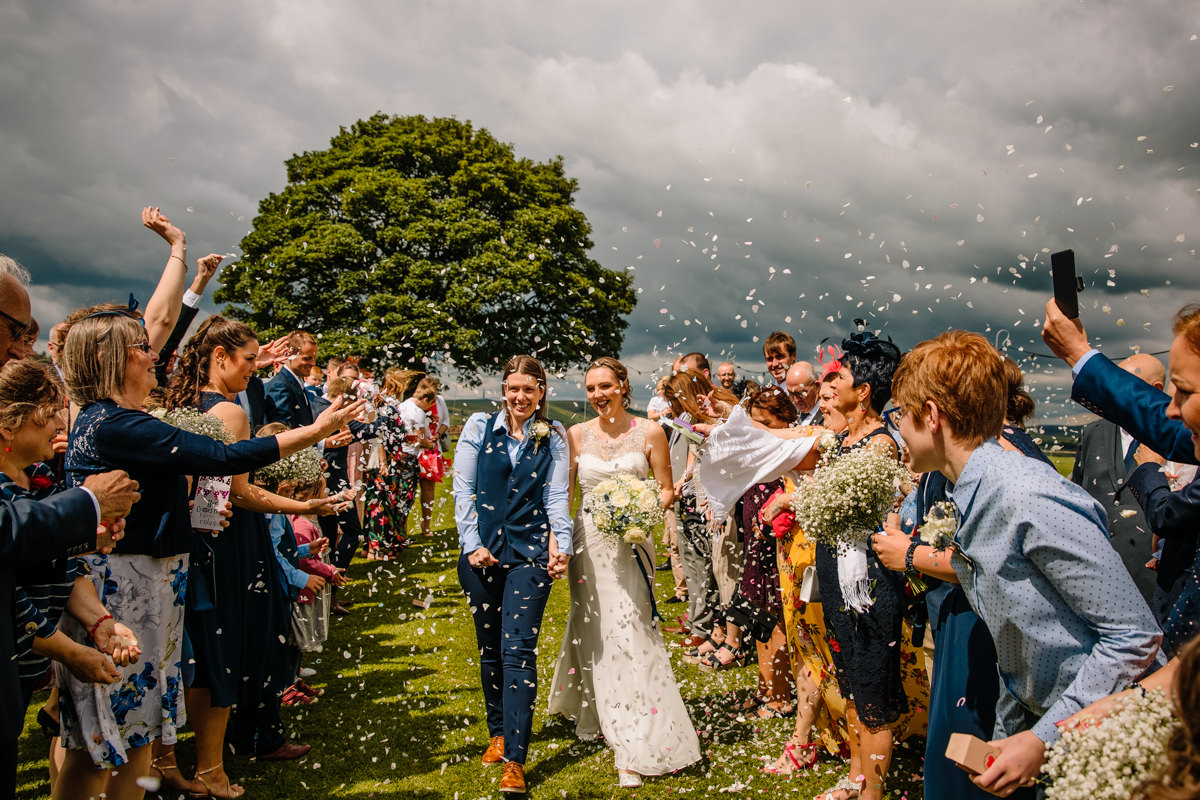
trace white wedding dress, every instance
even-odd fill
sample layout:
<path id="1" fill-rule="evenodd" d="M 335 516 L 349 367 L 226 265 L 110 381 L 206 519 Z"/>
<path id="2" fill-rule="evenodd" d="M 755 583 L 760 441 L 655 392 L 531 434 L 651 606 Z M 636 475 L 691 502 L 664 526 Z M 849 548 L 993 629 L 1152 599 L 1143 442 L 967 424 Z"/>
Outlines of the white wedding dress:
<path id="1" fill-rule="evenodd" d="M 653 626 L 650 588 L 636 560 L 640 559 L 646 575 L 653 581 L 655 565 L 652 540 L 637 547 L 602 536 L 588 514 L 580 510 L 574 519 L 574 553 L 569 565 L 571 608 L 552 684 L 548 711 L 575 720 L 577 736 L 588 741 L 602 735 L 613 750 L 616 768 L 646 775 L 662 775 L 682 768 L 700 759 L 699 739 L 684 705 L 659 630 Z M 646 454 L 646 431 L 651 422 L 639 419 L 633 430 L 614 441 L 596 434 L 588 424 L 582 428 L 576 479 L 585 497 L 598 482 L 620 473 L 632 473 L 644 479 L 649 470 Z"/>

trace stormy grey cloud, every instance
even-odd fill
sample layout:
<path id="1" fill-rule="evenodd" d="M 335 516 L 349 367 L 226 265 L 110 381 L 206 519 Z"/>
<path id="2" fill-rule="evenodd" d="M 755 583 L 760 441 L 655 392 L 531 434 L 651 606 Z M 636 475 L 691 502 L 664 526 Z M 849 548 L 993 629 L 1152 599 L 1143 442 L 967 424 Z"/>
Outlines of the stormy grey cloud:
<path id="1" fill-rule="evenodd" d="M 1200 294 L 1197 260 L 1200 23 L 1190 5 L 1169 2 L 756 4 L 748 7 L 698 3 L 262 3 L 12 2 L 0 6 L 0 179 L 0 250 L 21 259 L 35 274 L 34 309 L 44 322 L 85 301 L 150 292 L 165 252 L 137 220 L 141 205 L 158 204 L 188 231 L 192 252 L 235 252 L 262 197 L 283 187 L 283 161 L 294 152 L 323 148 L 339 127 L 376 112 L 469 118 L 533 159 L 562 154 L 594 230 L 595 257 L 609 268 L 633 270 L 639 294 L 622 356 L 649 379 L 675 350 L 700 349 L 760 371 L 762 338 L 776 327 L 790 330 L 807 349 L 861 317 L 905 347 L 951 326 L 990 332 L 1019 356 L 1043 350 L 1037 330 L 1049 286 L 1048 253 L 1071 246 L 1090 287 L 1082 298 L 1085 323 L 1107 353 L 1166 349 L 1171 311 Z M 1047 419 L 1078 412 L 1062 402 L 1062 369 L 1032 378 Z"/>

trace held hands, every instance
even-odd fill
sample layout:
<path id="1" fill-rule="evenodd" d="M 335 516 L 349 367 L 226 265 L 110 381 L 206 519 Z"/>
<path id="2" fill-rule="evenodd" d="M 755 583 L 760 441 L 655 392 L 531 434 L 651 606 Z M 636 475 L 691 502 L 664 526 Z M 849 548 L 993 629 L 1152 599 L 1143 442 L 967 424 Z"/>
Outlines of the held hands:
<path id="1" fill-rule="evenodd" d="M 986 791 L 997 796 L 1006 797 L 1019 788 L 1033 785 L 1045 759 L 1045 743 L 1031 731 L 1027 730 L 1007 738 L 992 741 L 988 744 L 1000 751 L 986 771 L 978 776 L 972 776 L 972 781 Z"/>
<path id="2" fill-rule="evenodd" d="M 186 247 L 186 237 L 183 231 L 178 228 L 156 207 L 147 206 L 142 209 L 142 222 L 145 227 L 155 232 L 173 247 L 178 245 Z"/>
<path id="3" fill-rule="evenodd" d="M 125 667 L 137 661 L 142 652 L 136 637 L 128 627 L 111 619 L 106 619 L 96 630 L 94 641 L 95 649 L 110 656 L 117 666 Z"/>
<path id="4" fill-rule="evenodd" d="M 498 561 L 486 547 L 479 547 L 467 556 L 468 562 L 472 568 L 482 568 L 497 565 Z M 556 545 L 551 546 L 556 548 Z"/>
<path id="5" fill-rule="evenodd" d="M 122 517 L 115 520 L 102 520 L 97 527 L 96 551 L 104 555 L 110 554 L 116 542 L 123 538 L 126 520 Z"/>
<path id="6" fill-rule="evenodd" d="M 551 534 L 549 546 L 549 555 L 547 565 L 547 570 L 552 580 L 557 580 L 566 576 L 570 558 L 569 554 L 560 553 L 555 537 Z"/>
<path id="7" fill-rule="evenodd" d="M 1046 316 L 1042 331 L 1042 338 L 1052 352 L 1072 367 L 1090 350 L 1086 332 L 1080 320 L 1067 318 L 1059 308 L 1055 300 L 1051 298 L 1045 306 Z"/>
<path id="8" fill-rule="evenodd" d="M 81 645 L 75 645 L 63 656 L 62 661 L 75 678 L 85 683 L 112 684 L 120 678 L 120 674 L 116 667 L 107 655 L 94 648 Z"/>

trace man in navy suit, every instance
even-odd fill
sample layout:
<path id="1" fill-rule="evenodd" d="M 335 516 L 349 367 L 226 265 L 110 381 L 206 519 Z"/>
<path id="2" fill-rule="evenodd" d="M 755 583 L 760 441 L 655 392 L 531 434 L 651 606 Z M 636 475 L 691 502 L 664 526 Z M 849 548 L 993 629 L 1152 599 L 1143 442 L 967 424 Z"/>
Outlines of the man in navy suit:
<path id="1" fill-rule="evenodd" d="M 1125 371 L 1090 346 L 1086 332 L 1079 320 L 1066 318 L 1052 298 L 1047 304 L 1042 336 L 1050 349 L 1073 369 L 1072 399 L 1133 435 L 1142 445 L 1165 459 L 1190 464 L 1200 464 L 1190 431 L 1180 419 L 1166 417 L 1171 398 L 1138 377 Z M 1195 505 L 1200 502 L 1200 488 L 1194 482 L 1165 503 L 1162 494 L 1162 482 L 1152 477 L 1159 469 L 1149 458 L 1128 477 L 1128 486 L 1145 508 L 1153 526 L 1156 521 L 1162 526 L 1154 532 L 1170 535 L 1171 529 L 1188 526 L 1169 525 L 1173 521 L 1196 519 Z M 1165 635 L 1164 647 L 1169 653 L 1182 644 L 1191 632 L 1189 628 L 1175 629 L 1163 604 L 1174 607 L 1181 581 L 1187 581 L 1194 566 L 1186 561 L 1188 549 L 1194 554 L 1194 539 L 1168 537 L 1159 564 L 1158 587 L 1169 595 L 1156 594 L 1156 614 L 1163 623 Z M 1177 620 L 1187 615 L 1176 610 L 1173 616 Z"/>
<path id="2" fill-rule="evenodd" d="M 314 417 L 309 395 L 303 383 L 316 362 L 318 345 L 314 335 L 304 331 L 296 331 L 288 336 L 288 344 L 292 354 L 284 366 L 266 385 L 266 417 L 268 422 L 282 422 L 291 428 L 295 428 L 312 424 Z"/>

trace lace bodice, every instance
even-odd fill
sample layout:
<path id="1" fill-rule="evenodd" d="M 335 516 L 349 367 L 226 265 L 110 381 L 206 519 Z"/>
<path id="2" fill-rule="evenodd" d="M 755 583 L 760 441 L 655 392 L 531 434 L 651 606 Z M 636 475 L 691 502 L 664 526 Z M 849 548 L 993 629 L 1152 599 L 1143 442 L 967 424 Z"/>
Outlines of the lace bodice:
<path id="1" fill-rule="evenodd" d="M 590 425 L 582 426 L 577 478 L 580 487 L 586 492 L 603 480 L 619 473 L 632 473 L 641 478 L 648 477 L 649 465 L 646 456 L 646 426 L 652 423 L 637 419 L 633 428 L 615 440 L 599 433 Z"/>

